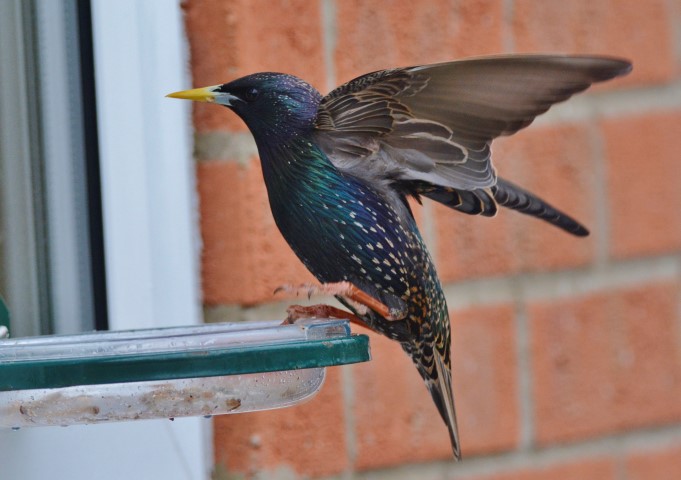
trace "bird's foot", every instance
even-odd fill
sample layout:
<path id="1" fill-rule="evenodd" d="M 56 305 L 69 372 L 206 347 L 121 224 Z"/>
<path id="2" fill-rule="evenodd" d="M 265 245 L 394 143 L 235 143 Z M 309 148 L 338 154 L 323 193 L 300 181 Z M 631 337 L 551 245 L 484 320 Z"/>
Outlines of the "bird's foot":
<path id="1" fill-rule="evenodd" d="M 345 281 L 341 282 L 318 284 L 307 284 L 295 285 L 287 284 L 279 287 L 273 292 L 276 294 L 282 292 L 291 293 L 297 295 L 307 295 L 308 299 L 315 295 L 323 294 L 339 296 L 362 306 L 367 307 L 374 311 L 387 320 L 391 321 L 402 320 L 405 316 L 402 312 L 390 308 L 382 302 L 363 291 L 350 282 Z"/>
<path id="2" fill-rule="evenodd" d="M 287 308 L 287 316 L 281 325 L 292 324 L 301 319 L 318 318 L 329 318 L 344 319 L 350 322 L 368 329 L 372 329 L 364 321 L 352 313 L 329 305 L 321 304 L 308 306 L 292 305 Z"/>

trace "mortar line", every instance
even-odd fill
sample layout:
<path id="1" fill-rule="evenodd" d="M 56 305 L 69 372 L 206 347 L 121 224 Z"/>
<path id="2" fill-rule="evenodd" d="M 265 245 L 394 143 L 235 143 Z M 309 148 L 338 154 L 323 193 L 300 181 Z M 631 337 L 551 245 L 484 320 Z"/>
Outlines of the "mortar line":
<path id="1" fill-rule="evenodd" d="M 355 478 L 354 474 L 357 455 L 356 426 L 356 418 L 354 414 L 355 400 L 354 374 L 351 365 L 345 365 L 341 367 L 341 371 L 344 421 L 346 433 L 346 445 L 348 460 L 348 467 L 342 476 L 343 480 L 351 480 Z"/>
<path id="2" fill-rule="evenodd" d="M 674 0 L 668 0 L 667 5 L 669 13 L 669 19 L 671 26 L 672 35 L 674 36 L 674 57 L 676 61 L 675 66 L 677 72 L 681 67 L 681 4 Z M 679 300 L 677 308 L 677 349 L 678 361 L 681 362 L 681 293 L 680 291 Z M 677 267 L 681 270 L 681 254 L 678 254 L 676 261 Z M 677 279 L 680 285 L 681 285 L 681 271 L 677 277 Z M 681 290 L 681 286 L 678 289 Z"/>
<path id="3" fill-rule="evenodd" d="M 681 284 L 681 258 L 677 253 L 646 258 L 611 262 L 600 269 L 592 265 L 582 268 L 549 272 L 521 273 L 502 277 L 471 279 L 456 283 L 444 283 L 444 289 L 450 308 L 462 309 L 472 306 L 505 303 L 514 301 L 513 289 L 515 285 L 522 284 L 524 300 L 549 300 L 635 286 L 645 282 L 675 281 Z M 318 296 L 309 300 L 301 298 L 284 298 L 246 307 L 235 304 L 209 305 L 204 308 L 206 317 L 210 316 L 211 321 L 221 321 L 244 320 L 249 321 L 278 319 L 292 302 L 327 303 L 342 307 L 332 296 Z"/>
<path id="4" fill-rule="evenodd" d="M 667 84 L 651 86 L 638 86 L 613 90 L 590 92 L 574 96 L 564 103 L 560 103 L 553 107 L 546 113 L 538 117 L 534 124 L 550 124 L 571 123 L 584 121 L 595 116 L 607 118 L 619 118 L 625 115 L 639 116 L 650 113 L 676 111 L 681 107 L 681 81 L 677 80 Z"/>
<path id="5" fill-rule="evenodd" d="M 604 268 L 607 263 L 609 258 L 611 235 L 610 227 L 609 190 L 607 162 L 604 142 L 601 129 L 596 119 L 592 119 L 587 125 L 588 137 L 592 162 L 595 175 L 591 176 L 591 181 L 595 183 L 594 189 L 595 199 L 595 223 L 601 235 L 596 236 L 595 243 L 595 266 L 598 268 Z"/>
<path id="6" fill-rule="evenodd" d="M 681 266 L 676 260 L 677 255 L 671 254 L 641 259 L 623 260 L 609 263 L 601 267 L 590 265 L 583 268 L 550 272 L 520 273 L 504 277 L 469 280 L 458 284 L 446 283 L 444 289 L 451 306 L 458 308 L 482 304 L 506 303 L 513 300 L 512 289 L 515 284 L 522 283 L 526 300 L 537 300 L 565 298 L 576 295 L 584 295 L 600 291 L 625 288 L 638 285 L 642 282 L 649 282 L 677 280 Z"/>
<path id="7" fill-rule="evenodd" d="M 335 0 L 321 0 L 321 9 L 322 21 L 324 62 L 326 77 L 327 90 L 331 91 L 336 85 L 335 53 L 337 37 L 336 12 L 336 5 Z"/>
<path id="8" fill-rule="evenodd" d="M 608 458 L 616 462 L 619 457 L 624 458 L 632 452 L 654 451 L 681 445 L 681 423 L 618 433 L 597 438 L 585 439 L 578 443 L 556 444 L 527 451 L 520 450 L 466 458 L 463 462 L 439 461 L 388 468 L 355 474 L 355 480 L 386 480 L 414 478 L 436 478 L 444 473 L 447 478 L 493 475 L 518 470 L 529 469 L 533 470 L 580 462 L 586 460 Z M 339 476 L 330 476 L 325 480 L 338 480 Z"/>
<path id="9" fill-rule="evenodd" d="M 681 362 L 681 254 L 677 255 L 676 264 L 679 271 L 677 276 L 678 288 L 677 287 L 678 292 L 677 319 L 676 325 L 677 327 L 677 361 Z"/>
<path id="10" fill-rule="evenodd" d="M 513 23 L 515 12 L 514 0 L 503 0 L 502 9 L 503 22 L 502 25 L 502 48 L 507 52 L 515 52 L 516 47 L 515 42 L 515 38 L 513 30 Z"/>
<path id="11" fill-rule="evenodd" d="M 673 38 L 673 48 L 675 63 L 675 67 L 677 71 L 681 66 L 681 5 L 679 5 L 678 1 L 672 0 L 667 0 L 667 10 L 669 13 L 669 18 L 670 26 Z"/>
<path id="12" fill-rule="evenodd" d="M 524 288 L 522 284 L 515 284 L 514 291 L 515 302 L 514 315 L 516 342 L 516 359 L 517 363 L 516 370 L 517 376 L 518 400 L 520 427 L 519 450 L 531 450 L 534 445 L 534 431 L 535 427 L 534 416 L 533 388 L 534 382 L 532 371 L 531 346 L 531 335 Z"/>
<path id="13" fill-rule="evenodd" d="M 194 138 L 194 158 L 196 162 L 217 161 L 224 161 L 235 162 L 243 165 L 247 165 L 252 157 L 258 157 L 258 151 L 254 138 L 250 132 L 238 132 L 212 131 L 211 132 L 195 133 Z"/>

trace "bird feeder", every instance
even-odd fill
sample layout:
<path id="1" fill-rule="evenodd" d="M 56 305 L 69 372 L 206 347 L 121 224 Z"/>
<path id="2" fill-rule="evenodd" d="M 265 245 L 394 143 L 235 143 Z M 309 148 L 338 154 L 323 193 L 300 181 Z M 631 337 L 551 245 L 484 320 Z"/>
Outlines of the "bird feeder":
<path id="1" fill-rule="evenodd" d="M 279 321 L 270 322 L 208 324 L 197 326 L 61 335 L 0 340 L 0 427 L 17 429 L 25 427 L 102 423 L 129 420 L 242 413 L 291 406 L 307 400 L 320 390 L 325 377 L 326 367 L 370 360 L 367 335 L 352 335 L 347 320 L 302 320 L 292 325 L 281 325 Z"/>

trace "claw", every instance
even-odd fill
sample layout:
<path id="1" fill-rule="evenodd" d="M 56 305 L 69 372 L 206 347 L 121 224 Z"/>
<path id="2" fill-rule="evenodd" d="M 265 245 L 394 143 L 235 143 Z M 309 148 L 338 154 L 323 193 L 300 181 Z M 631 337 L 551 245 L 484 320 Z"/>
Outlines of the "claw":
<path id="1" fill-rule="evenodd" d="M 329 305 L 319 304 L 310 306 L 292 305 L 287 308 L 287 316 L 281 325 L 294 324 L 299 320 L 313 318 L 329 318 L 344 319 L 368 329 L 373 330 L 366 322 L 350 312 L 345 311 Z"/>
<path id="2" fill-rule="evenodd" d="M 308 284 L 303 284 L 296 286 L 289 284 L 282 285 L 276 288 L 274 293 L 284 292 L 298 294 L 306 293 L 309 300 L 313 295 L 322 294 L 332 295 L 342 297 L 349 301 L 363 306 L 374 311 L 390 322 L 404 319 L 406 316 L 406 312 L 394 308 L 390 308 L 380 301 L 360 289 L 350 282 L 345 281 L 333 283 L 325 283 L 320 285 Z"/>

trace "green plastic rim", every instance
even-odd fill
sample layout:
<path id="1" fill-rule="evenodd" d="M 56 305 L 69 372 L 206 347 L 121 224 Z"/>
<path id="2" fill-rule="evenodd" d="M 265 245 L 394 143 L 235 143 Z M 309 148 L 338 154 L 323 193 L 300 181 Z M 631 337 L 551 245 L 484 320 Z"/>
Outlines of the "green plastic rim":
<path id="1" fill-rule="evenodd" d="M 2 296 L 0 296 L 0 326 L 5 326 L 8 330 L 10 327 L 10 318 L 9 311 Z"/>
<path id="2" fill-rule="evenodd" d="M 163 353 L 71 359 L 67 358 L 48 360 L 7 362 L 0 364 L 0 391 L 58 388 L 80 385 L 90 385 L 232 375 L 313 368 L 356 363 L 370 360 L 369 341 L 367 335 L 355 335 L 347 337 L 264 345 Z"/>

